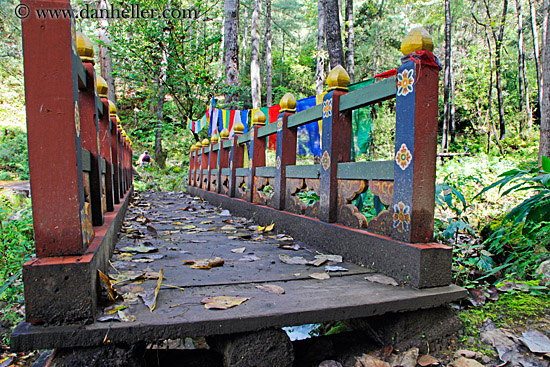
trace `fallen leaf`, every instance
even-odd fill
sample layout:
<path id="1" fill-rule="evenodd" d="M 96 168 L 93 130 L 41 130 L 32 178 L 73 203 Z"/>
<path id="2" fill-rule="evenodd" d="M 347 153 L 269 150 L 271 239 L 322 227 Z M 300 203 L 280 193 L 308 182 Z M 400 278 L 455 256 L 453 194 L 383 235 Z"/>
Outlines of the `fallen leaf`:
<path id="1" fill-rule="evenodd" d="M 297 251 L 302 247 L 297 244 L 280 244 L 278 247 L 282 249 Z"/>
<path id="2" fill-rule="evenodd" d="M 223 211 L 218 214 L 220 216 L 229 216 L 231 215 L 229 211 L 230 210 L 221 210 Z"/>
<path id="3" fill-rule="evenodd" d="M 236 248 L 231 250 L 231 252 L 236 253 L 243 254 L 246 249 L 246 247 L 239 247 L 241 248 Z"/>
<path id="4" fill-rule="evenodd" d="M 332 360 L 326 360 L 322 362 L 321 362 L 318 367 L 342 367 L 342 364 L 336 361 Z"/>
<path id="5" fill-rule="evenodd" d="M 189 260 L 191 261 L 183 260 L 183 262 L 187 265 L 191 265 L 191 268 L 196 269 L 202 269 L 206 270 L 210 269 L 214 267 L 219 267 L 224 265 L 224 260 L 219 257 L 217 257 L 213 259 L 209 259 Z"/>
<path id="6" fill-rule="evenodd" d="M 454 353 L 453 358 L 456 359 L 461 358 L 459 357 L 471 358 L 475 358 L 476 356 L 476 352 L 468 350 L 462 349 L 461 349 Z"/>
<path id="7" fill-rule="evenodd" d="M 225 231 L 232 231 L 237 229 L 237 228 L 231 225 L 226 225 L 222 227 L 221 226 L 220 230 Z"/>
<path id="8" fill-rule="evenodd" d="M 132 262 L 141 263 L 150 263 L 154 261 L 153 259 L 145 258 L 141 258 L 139 259 L 135 259 L 131 260 Z"/>
<path id="9" fill-rule="evenodd" d="M 263 232 L 269 232 L 273 230 L 274 228 L 274 223 L 270 223 L 272 224 L 262 227 L 263 226 L 258 226 L 258 231 Z"/>
<path id="10" fill-rule="evenodd" d="M 130 311 L 126 309 L 124 310 L 119 310 L 117 313 L 117 314 L 121 321 L 126 322 L 132 322 L 136 321 L 136 317 L 128 312 Z"/>
<path id="11" fill-rule="evenodd" d="M 201 303 L 205 304 L 205 308 L 210 309 L 226 309 L 234 307 L 239 305 L 248 300 L 249 298 L 240 297 L 226 296 L 216 296 L 214 297 L 210 297 L 202 299 Z"/>
<path id="12" fill-rule="evenodd" d="M 120 282 L 131 281 L 129 282 L 146 279 L 145 278 L 145 274 L 144 272 L 132 271 L 126 271 L 128 272 L 123 272 L 116 274 L 112 274 L 111 277 L 115 282 L 115 284 L 122 283 Z"/>
<path id="13" fill-rule="evenodd" d="M 348 269 L 343 267 L 337 266 L 332 266 L 329 265 L 325 266 L 325 271 L 328 272 L 344 272 L 350 270 Z"/>
<path id="14" fill-rule="evenodd" d="M 276 294 L 284 294 L 285 292 L 284 288 L 281 287 L 276 285 L 267 284 L 265 285 L 259 285 L 255 287 L 264 291 Z"/>
<path id="15" fill-rule="evenodd" d="M 433 366 L 437 366 L 440 365 L 440 362 L 434 357 L 430 355 L 425 355 L 421 357 L 420 357 L 417 362 L 421 367 Z"/>
<path id="16" fill-rule="evenodd" d="M 327 273 L 313 273 L 309 275 L 312 278 L 320 280 L 325 280 L 330 278 L 329 274 Z"/>
<path id="17" fill-rule="evenodd" d="M 172 223 L 172 225 L 184 225 L 184 223 L 180 222 L 176 222 Z"/>
<path id="18" fill-rule="evenodd" d="M 373 274 L 365 277 L 365 279 L 371 282 L 388 285 L 397 286 L 398 286 L 398 284 L 393 278 L 385 276 L 381 274 Z"/>
<path id="19" fill-rule="evenodd" d="M 118 313 L 114 313 L 116 314 L 111 314 L 99 316 L 96 320 L 99 322 L 115 321 L 122 322 L 122 320 L 118 315 Z"/>
<path id="20" fill-rule="evenodd" d="M 120 250 L 122 252 L 145 253 L 158 252 L 158 248 L 149 246 L 141 245 L 139 246 L 129 246 L 125 247 Z"/>
<path id="21" fill-rule="evenodd" d="M 192 239 L 187 242 L 194 243 L 206 243 L 209 241 L 203 240 L 196 240 Z"/>
<path id="22" fill-rule="evenodd" d="M 461 357 L 452 362 L 452 366 L 455 367 L 483 367 L 484 365 L 476 361 L 476 360 L 463 357 Z"/>
<path id="23" fill-rule="evenodd" d="M 157 237 L 158 235 L 158 234 L 155 228 L 151 225 L 147 225 L 147 232 L 153 236 L 153 237 Z"/>
<path id="24" fill-rule="evenodd" d="M 328 261 L 335 263 L 340 263 L 344 260 L 343 259 L 341 255 L 316 255 L 315 258 L 318 259 L 325 259 Z"/>
<path id="25" fill-rule="evenodd" d="M 355 367 L 391 367 L 388 363 L 383 361 L 379 359 L 366 354 L 363 354 L 361 358 L 357 357 L 356 356 L 357 363 L 356 361 Z"/>
<path id="26" fill-rule="evenodd" d="M 237 261 L 250 262 L 256 261 L 261 259 L 259 257 L 255 255 L 246 255 L 244 256 Z"/>
<path id="27" fill-rule="evenodd" d="M 118 304 L 120 305 L 115 305 L 108 307 L 104 309 L 104 313 L 109 314 L 117 313 L 120 309 L 121 310 L 128 308 L 130 306 L 123 304 Z"/>
<path id="28" fill-rule="evenodd" d="M 309 261 L 308 260 L 308 265 L 312 265 L 317 267 L 321 265 L 326 262 L 327 262 L 327 259 L 325 258 L 316 258 L 315 260 Z"/>
<path id="29" fill-rule="evenodd" d="M 412 348 L 407 351 L 399 355 L 393 354 L 390 357 L 388 362 L 389 362 L 391 366 L 410 367 L 417 367 L 417 361 L 419 354 L 419 348 Z"/>
<path id="30" fill-rule="evenodd" d="M 473 288 L 469 288 L 471 289 L 468 289 L 468 299 L 473 306 L 476 307 L 482 305 L 486 303 L 487 298 L 484 292 L 481 290 Z"/>
<path id="31" fill-rule="evenodd" d="M 536 330 L 530 330 L 523 332 L 522 337 L 518 338 L 524 345 L 528 347 L 531 352 L 536 353 L 543 354 L 550 353 L 550 338 Z"/>
<path id="32" fill-rule="evenodd" d="M 187 229 L 185 230 L 192 229 L 196 228 L 196 226 L 194 225 L 186 225 L 181 228 L 183 229 Z"/>
<path id="33" fill-rule="evenodd" d="M 210 220 L 206 220 L 208 221 L 201 221 L 200 224 L 204 224 L 205 225 L 209 224 L 213 224 L 214 222 Z"/>
<path id="34" fill-rule="evenodd" d="M 279 254 L 279 259 L 284 263 L 294 265 L 304 265 L 308 263 L 308 262 L 305 258 L 300 256 L 292 257 L 285 254 Z"/>
<path id="35" fill-rule="evenodd" d="M 109 296 L 113 301 L 122 300 L 122 297 L 117 293 L 115 289 L 112 285 L 109 278 L 102 272 L 98 269 L 98 273 L 101 279 L 107 288 Z"/>

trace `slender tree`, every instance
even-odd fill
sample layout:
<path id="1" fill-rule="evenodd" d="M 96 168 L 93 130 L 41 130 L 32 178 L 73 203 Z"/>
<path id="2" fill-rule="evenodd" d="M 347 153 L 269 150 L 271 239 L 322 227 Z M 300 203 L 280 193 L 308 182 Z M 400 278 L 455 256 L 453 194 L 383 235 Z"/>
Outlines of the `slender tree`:
<path id="1" fill-rule="evenodd" d="M 520 131 L 523 131 L 524 127 L 524 122 L 526 114 L 528 114 L 528 95 L 526 98 L 526 85 L 527 81 L 525 78 L 525 60 L 524 47 L 523 24 L 522 4 L 522 0 L 516 0 L 516 8 L 518 24 L 518 72 L 519 108 L 521 116 L 520 121 Z M 524 106 L 524 101 L 525 103 L 525 109 Z"/>
<path id="2" fill-rule="evenodd" d="M 239 0 L 225 0 L 225 16 L 224 29 L 225 65 L 225 72 L 226 82 L 229 87 L 236 88 L 239 86 L 239 44 L 238 40 L 239 14 Z M 236 107 L 236 104 L 238 100 L 238 92 L 233 90 L 225 95 L 225 100 L 228 105 Z"/>
<path id="3" fill-rule="evenodd" d="M 448 151 L 449 145 L 449 130 L 451 122 L 451 59 L 451 24 L 452 22 L 450 6 L 450 0 L 445 0 L 445 54 L 444 77 L 444 110 L 442 136 L 442 148 L 444 152 Z"/>
<path id="4" fill-rule="evenodd" d="M 254 7 L 252 15 L 251 36 L 251 63 L 250 67 L 251 81 L 251 89 L 252 105 L 254 109 L 261 108 L 261 93 L 260 72 L 259 59 L 260 55 L 259 50 L 259 24 L 261 0 L 254 0 Z"/>
<path id="5" fill-rule="evenodd" d="M 355 64 L 354 59 L 355 55 L 354 40 L 354 28 L 353 5 L 353 0 L 346 0 L 345 23 L 346 45 L 347 49 L 345 53 L 346 61 L 347 71 L 350 77 L 350 80 L 353 84 L 355 73 Z"/>
<path id="6" fill-rule="evenodd" d="M 544 57 L 542 65 L 543 75 L 542 88 L 543 86 L 543 98 L 541 108 L 540 142 L 539 145 L 539 165 L 541 162 L 542 156 L 550 157 L 550 46 L 550 22 L 549 17 L 550 9 L 550 3 L 548 0 L 544 0 L 545 11 L 544 12 L 544 22 L 545 26 L 543 29 L 544 41 L 543 45 Z"/>
<path id="7" fill-rule="evenodd" d="M 530 16 L 531 30 L 533 41 L 533 50 L 537 80 L 537 95 L 538 107 L 540 111 L 542 104 L 543 93 L 542 82 L 542 78 L 540 60 L 539 37 L 537 23 L 537 15 L 535 5 L 535 0 L 529 0 L 530 8 Z"/>
<path id="8" fill-rule="evenodd" d="M 321 94 L 323 91 L 323 87 L 325 76 L 325 52 L 326 54 L 325 45 L 325 21 L 324 0 L 317 0 L 318 8 L 318 23 L 317 46 L 316 71 L 316 94 Z"/>
<path id="9" fill-rule="evenodd" d="M 100 18 L 99 22 L 98 37 L 101 42 L 99 49 L 100 63 L 101 75 L 105 80 L 109 88 L 108 94 L 108 98 L 112 101 L 116 103 L 116 92 L 113 74 L 112 71 L 112 59 L 108 48 L 111 43 L 109 37 L 108 31 L 109 27 L 109 22 L 107 18 Z M 110 9 L 107 0 L 100 0 L 98 3 L 98 9 Z"/>
<path id="10" fill-rule="evenodd" d="M 273 103 L 273 99 L 272 86 L 273 82 L 272 73 L 272 45 L 271 22 L 271 0 L 265 0 L 266 8 L 266 13 L 265 17 L 266 21 L 265 39 L 266 45 L 265 51 L 266 55 L 266 66 L 265 70 L 266 76 L 266 102 L 267 106 L 271 106 Z"/>
<path id="11" fill-rule="evenodd" d="M 338 65 L 345 67 L 344 56 L 342 41 L 340 18 L 338 0 L 324 0 L 325 14 L 325 27 L 327 46 L 329 57 L 330 67 L 331 69 Z"/>

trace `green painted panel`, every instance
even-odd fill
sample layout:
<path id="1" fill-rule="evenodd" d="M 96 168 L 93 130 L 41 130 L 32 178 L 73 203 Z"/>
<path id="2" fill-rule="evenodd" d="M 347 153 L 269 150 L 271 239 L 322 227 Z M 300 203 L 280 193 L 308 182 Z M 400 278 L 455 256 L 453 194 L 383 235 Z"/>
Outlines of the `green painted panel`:
<path id="1" fill-rule="evenodd" d="M 360 162 L 338 163 L 337 178 L 340 179 L 354 179 L 377 180 L 394 180 L 394 161 L 374 161 L 372 162 Z"/>
<path id="2" fill-rule="evenodd" d="M 101 99 L 101 98 L 96 95 L 95 99 L 96 103 L 96 108 L 98 112 L 98 117 L 103 117 L 103 103 Z"/>
<path id="3" fill-rule="evenodd" d="M 340 110 L 341 112 L 352 109 L 356 109 L 361 107 L 388 99 L 395 98 L 396 92 L 395 77 L 391 77 L 367 86 L 344 95 L 340 99 Z"/>
<path id="4" fill-rule="evenodd" d="M 276 123 L 272 123 L 270 124 L 265 126 L 258 129 L 258 133 L 257 136 L 260 137 L 267 136 L 276 133 Z"/>
<path id="5" fill-rule="evenodd" d="M 207 149 L 206 147 L 204 151 L 205 155 L 207 153 L 209 153 L 210 149 L 208 146 Z"/>
<path id="6" fill-rule="evenodd" d="M 221 173 L 221 175 L 228 175 L 226 176 L 230 175 L 231 171 L 231 169 L 229 168 L 222 168 Z"/>
<path id="7" fill-rule="evenodd" d="M 203 175 L 208 175 L 208 169 L 203 169 Z"/>
<path id="8" fill-rule="evenodd" d="M 255 176 L 264 177 L 275 177 L 275 167 L 256 167 Z"/>
<path id="9" fill-rule="evenodd" d="M 103 158 L 101 158 L 101 164 L 102 174 L 106 174 L 106 165 L 107 163 L 105 159 Z"/>
<path id="10" fill-rule="evenodd" d="M 217 176 L 218 174 L 218 169 L 214 169 L 211 171 L 211 175 L 213 176 Z"/>
<path id="11" fill-rule="evenodd" d="M 247 133 L 242 135 L 238 137 L 238 143 L 241 144 L 245 143 L 250 141 L 250 132 Z"/>
<path id="12" fill-rule="evenodd" d="M 286 178 L 312 178 L 316 179 L 319 178 L 320 172 L 320 165 L 318 164 L 316 165 L 306 165 L 286 166 Z"/>
<path id="13" fill-rule="evenodd" d="M 91 153 L 85 149 L 82 148 L 81 150 L 82 164 L 82 170 L 85 172 L 90 172 L 91 170 Z"/>
<path id="14" fill-rule="evenodd" d="M 293 115 L 288 118 L 288 126 L 289 128 L 293 127 L 297 127 L 315 121 L 322 119 L 322 105 L 320 104 L 313 107 L 297 113 Z"/>
<path id="15" fill-rule="evenodd" d="M 235 175 L 238 176 L 248 176 L 249 169 L 247 168 L 236 168 L 235 171 Z"/>
<path id="16" fill-rule="evenodd" d="M 215 143 L 212 147 L 212 151 L 218 151 L 219 149 L 220 144 L 218 142 L 216 145 Z"/>
<path id="17" fill-rule="evenodd" d="M 233 140 L 231 139 L 227 140 L 224 140 L 223 143 L 223 148 L 230 148 L 233 144 Z"/>

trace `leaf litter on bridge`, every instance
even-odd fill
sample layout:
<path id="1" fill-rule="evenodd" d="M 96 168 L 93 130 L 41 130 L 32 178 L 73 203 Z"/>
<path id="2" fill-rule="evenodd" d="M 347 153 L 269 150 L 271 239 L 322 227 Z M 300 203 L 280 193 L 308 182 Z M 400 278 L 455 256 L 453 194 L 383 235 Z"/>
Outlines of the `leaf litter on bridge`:
<path id="1" fill-rule="evenodd" d="M 111 261 L 111 271 L 108 275 L 115 298 L 111 297 L 102 317 L 106 321 L 134 321 L 131 316 L 136 313 L 137 308 L 145 306 L 152 312 L 157 308 L 157 301 L 173 303 L 165 305 L 172 309 L 209 300 L 207 309 L 224 309 L 240 305 L 239 298 L 252 299 L 251 293 L 233 295 L 225 294 L 205 294 L 200 299 L 196 297 L 179 303 L 168 299 L 163 299 L 163 291 L 176 288 L 185 293 L 185 288 L 222 284 L 238 284 L 252 281 L 258 283 L 299 279 L 330 279 L 329 272 L 335 275 L 366 270 L 357 266 L 353 268 L 337 266 L 343 261 L 342 256 L 323 254 L 309 250 L 304 244 L 283 233 L 278 233 L 274 223 L 261 226 L 248 219 L 232 216 L 228 210 L 217 208 L 196 197 L 166 193 L 146 193 L 134 197 L 122 226 L 120 237 Z M 285 294 L 284 288 L 273 284 L 263 284 L 257 289 L 278 295 Z M 122 306 L 115 314 L 106 312 L 113 307 Z M 284 252 L 293 252 L 298 256 L 289 256 Z M 326 265 L 322 272 L 316 269 L 322 265 Z M 215 297 L 237 297 L 233 303 L 230 298 Z"/>

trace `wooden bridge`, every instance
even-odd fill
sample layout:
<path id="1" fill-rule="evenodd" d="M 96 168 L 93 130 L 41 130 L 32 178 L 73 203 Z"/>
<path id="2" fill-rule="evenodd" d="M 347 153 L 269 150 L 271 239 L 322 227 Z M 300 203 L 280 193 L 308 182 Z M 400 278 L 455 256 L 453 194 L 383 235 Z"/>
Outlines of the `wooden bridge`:
<path id="1" fill-rule="evenodd" d="M 13 350 L 102 346 L 109 344 L 148 342 L 196 336 L 226 335 L 317 322 L 351 319 L 438 306 L 462 298 L 466 292 L 451 284 L 452 248 L 432 242 L 437 131 L 438 69 L 432 53 L 419 47 L 407 54 L 396 76 L 348 93 L 349 78 L 341 66 L 334 69 L 327 78 L 328 90 L 321 105 L 296 114 L 294 96 L 284 95 L 277 123 L 267 125 L 261 112 L 254 115 L 251 131 L 243 135 L 243 126 L 235 126 L 235 135 L 230 140 L 226 131 L 194 146 L 191 155 L 187 194 L 142 193 L 126 212 L 133 195 L 131 142 L 118 123 L 115 105 L 107 99 L 107 84 L 94 72 L 92 43 L 67 19 L 37 19 L 32 12 L 42 1 L 26 0 L 31 9 L 30 16 L 23 20 L 23 37 L 30 173 L 37 257 L 24 265 L 26 321 L 17 327 L 11 338 Z M 379 162 L 350 162 L 351 110 L 396 97 L 395 160 Z M 101 283 L 98 272 L 136 276 L 125 280 L 126 287 L 134 281 L 146 291 L 161 283 L 153 312 L 139 298 L 127 296 L 121 301 L 128 309 L 122 318 L 106 317 L 101 300 Z M 320 165 L 296 166 L 297 127 L 322 119 L 322 155 Z M 206 309 L 200 301 L 212 296 L 240 296 L 247 301 L 235 308 L 216 311 Z M 353 199 L 370 188 L 380 209 L 369 222 L 353 204 Z M 207 270 L 193 269 L 181 261 L 222 258 L 224 265 Z M 276 134 L 276 166 L 266 167 L 266 138 Z M 315 204 L 306 207 L 295 194 L 307 188 L 321 197 Z M 396 278 L 400 286 L 388 285 L 366 280 L 374 271 Z M 285 294 L 269 293 L 256 285 L 280 285 Z M 274 232 L 260 232 L 256 225 L 273 225 Z M 342 255 L 344 262 L 338 260 L 321 254 Z M 250 160 L 244 163 L 244 149 L 248 149 Z M 334 272 L 318 265 L 338 266 Z M 146 245 L 147 251 L 130 249 Z M 155 251 L 154 258 L 143 253 Z"/>

